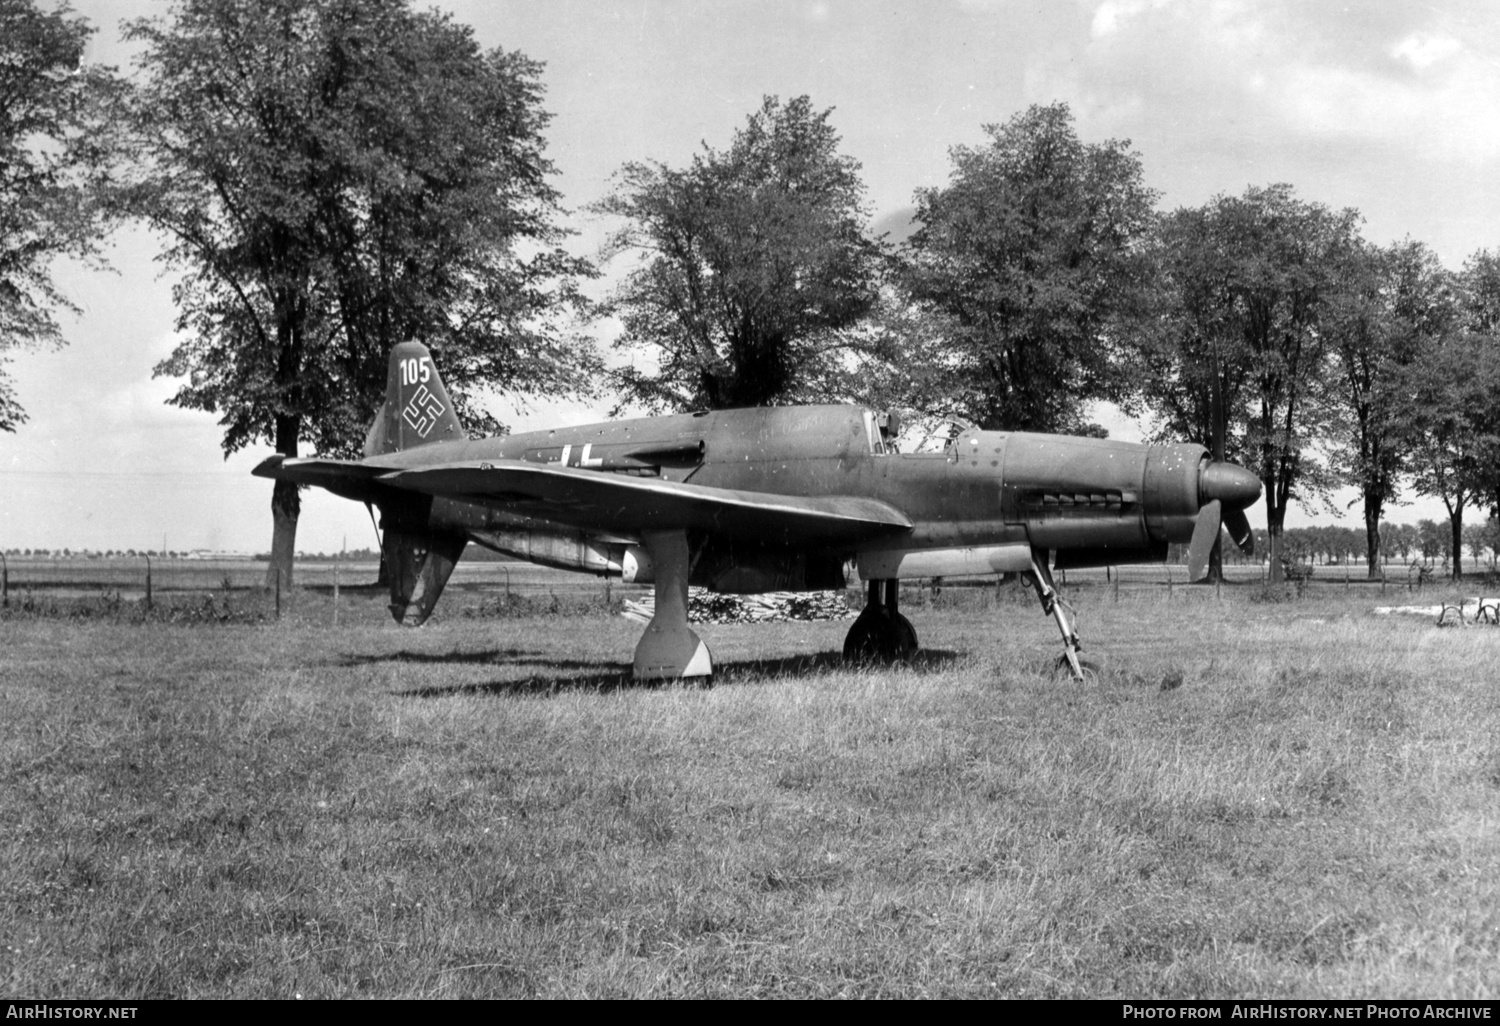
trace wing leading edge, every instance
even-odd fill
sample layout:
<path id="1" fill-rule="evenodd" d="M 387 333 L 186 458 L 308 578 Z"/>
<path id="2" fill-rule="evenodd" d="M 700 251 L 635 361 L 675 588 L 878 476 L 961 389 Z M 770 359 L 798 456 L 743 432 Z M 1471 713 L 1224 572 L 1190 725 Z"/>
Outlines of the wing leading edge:
<path id="1" fill-rule="evenodd" d="M 627 532 L 673 529 L 703 530 L 773 542 L 853 543 L 910 529 L 913 522 L 896 508 L 878 500 L 854 496 L 807 497 L 718 488 L 514 460 L 458 462 L 382 473 L 374 480 L 391 487 L 533 513 L 546 519 L 587 529 Z"/>

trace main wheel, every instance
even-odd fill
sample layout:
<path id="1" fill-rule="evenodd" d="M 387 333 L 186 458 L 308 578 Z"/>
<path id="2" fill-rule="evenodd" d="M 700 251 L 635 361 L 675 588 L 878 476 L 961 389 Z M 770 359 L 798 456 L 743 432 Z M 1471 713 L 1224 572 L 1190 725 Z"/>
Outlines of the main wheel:
<path id="1" fill-rule="evenodd" d="M 892 626 L 892 633 L 894 637 L 893 656 L 894 661 L 906 662 L 915 654 L 919 647 L 917 636 L 912 624 L 904 615 L 896 613 Z"/>
<path id="2" fill-rule="evenodd" d="M 887 607 L 866 607 L 851 627 L 843 648 L 844 660 L 851 662 L 877 662 L 887 664 L 907 661 L 918 648 L 916 634 L 910 622 L 899 613 L 891 615 Z"/>

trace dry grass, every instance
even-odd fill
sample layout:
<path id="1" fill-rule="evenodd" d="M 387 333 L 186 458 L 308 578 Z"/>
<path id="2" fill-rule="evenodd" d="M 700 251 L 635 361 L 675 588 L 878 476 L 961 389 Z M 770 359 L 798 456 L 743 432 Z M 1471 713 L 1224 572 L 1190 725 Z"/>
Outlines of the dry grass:
<path id="1" fill-rule="evenodd" d="M 1493 676 L 1500 629 L 1436 630 L 1426 621 L 1370 618 L 1365 594 L 1272 604 L 1249 601 L 1249 588 L 1133 596 L 1117 604 L 1104 588 L 1076 590 L 1089 652 L 1106 660 L 1100 681 L 1081 687 L 1050 676 L 1056 632 L 1023 602 L 907 604 L 927 652 L 909 669 L 846 671 L 834 658 L 845 624 L 707 627 L 721 669 L 713 689 L 630 687 L 622 671 L 639 628 L 601 615 L 472 620 L 454 612 L 416 633 L 383 626 L 377 597 L 351 600 L 337 632 L 313 599 L 283 623 L 0 619 L 0 990 L 17 997 L 762 996 L 1493 997 L 1500 988 L 1500 699 Z"/>

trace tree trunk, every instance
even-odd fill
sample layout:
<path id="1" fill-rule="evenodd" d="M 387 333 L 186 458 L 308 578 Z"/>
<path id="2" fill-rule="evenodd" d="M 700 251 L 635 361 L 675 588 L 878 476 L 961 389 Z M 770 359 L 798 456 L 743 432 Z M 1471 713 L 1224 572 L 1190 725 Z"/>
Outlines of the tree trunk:
<path id="1" fill-rule="evenodd" d="M 1367 578 L 1374 579 L 1382 576 L 1378 563 L 1381 549 L 1379 527 L 1382 510 L 1380 500 L 1367 494 L 1365 498 L 1364 511 L 1367 551 Z"/>
<path id="2" fill-rule="evenodd" d="M 1451 578 L 1455 581 L 1462 580 L 1462 532 L 1463 510 L 1460 506 L 1450 517 L 1450 526 L 1452 538 L 1452 548 L 1453 558 Z"/>
<path id="3" fill-rule="evenodd" d="M 273 521 L 273 536 L 270 562 L 265 585 L 270 591 L 279 588 L 285 593 L 292 587 L 296 531 L 300 510 L 300 494 L 297 484 L 277 480 L 274 485 L 271 506 Z M 279 416 L 276 425 L 276 447 L 278 452 L 289 458 L 295 458 L 298 454 L 300 422 L 296 416 Z"/>
<path id="4" fill-rule="evenodd" d="M 1226 461 L 1227 435 L 1226 409 L 1224 399 L 1224 382 L 1217 344 L 1213 352 L 1213 378 L 1210 390 L 1210 427 L 1211 457 L 1214 462 L 1221 463 Z M 1221 526 L 1210 552 L 1207 581 L 1217 584 L 1224 580 L 1222 543 L 1223 531 Z"/>
<path id="5" fill-rule="evenodd" d="M 1267 521 L 1269 572 L 1269 580 L 1273 583 L 1281 583 L 1285 578 L 1282 561 L 1285 506 L 1279 509 L 1273 508 L 1268 502 L 1267 511 Z"/>
<path id="6" fill-rule="evenodd" d="M 271 506 L 273 521 L 273 536 L 270 562 L 265 586 L 273 591 L 279 586 L 283 593 L 289 591 L 293 582 L 296 528 L 300 510 L 300 497 L 297 484 L 284 481 L 276 481 L 273 490 Z"/>

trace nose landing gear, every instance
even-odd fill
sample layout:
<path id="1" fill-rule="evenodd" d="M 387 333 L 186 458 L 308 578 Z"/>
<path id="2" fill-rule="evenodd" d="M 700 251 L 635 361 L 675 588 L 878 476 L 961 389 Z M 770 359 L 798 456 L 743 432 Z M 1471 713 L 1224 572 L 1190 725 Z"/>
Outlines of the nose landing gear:
<path id="1" fill-rule="evenodd" d="M 1031 571 L 1026 575 L 1041 601 L 1043 613 L 1053 617 L 1062 636 L 1064 652 L 1057 665 L 1058 671 L 1066 668 L 1075 681 L 1084 681 L 1087 673 L 1097 676 L 1097 668 L 1080 658 L 1081 644 L 1074 627 L 1075 610 L 1057 593 L 1048 564 L 1048 551 L 1033 548 L 1031 556 Z"/>

